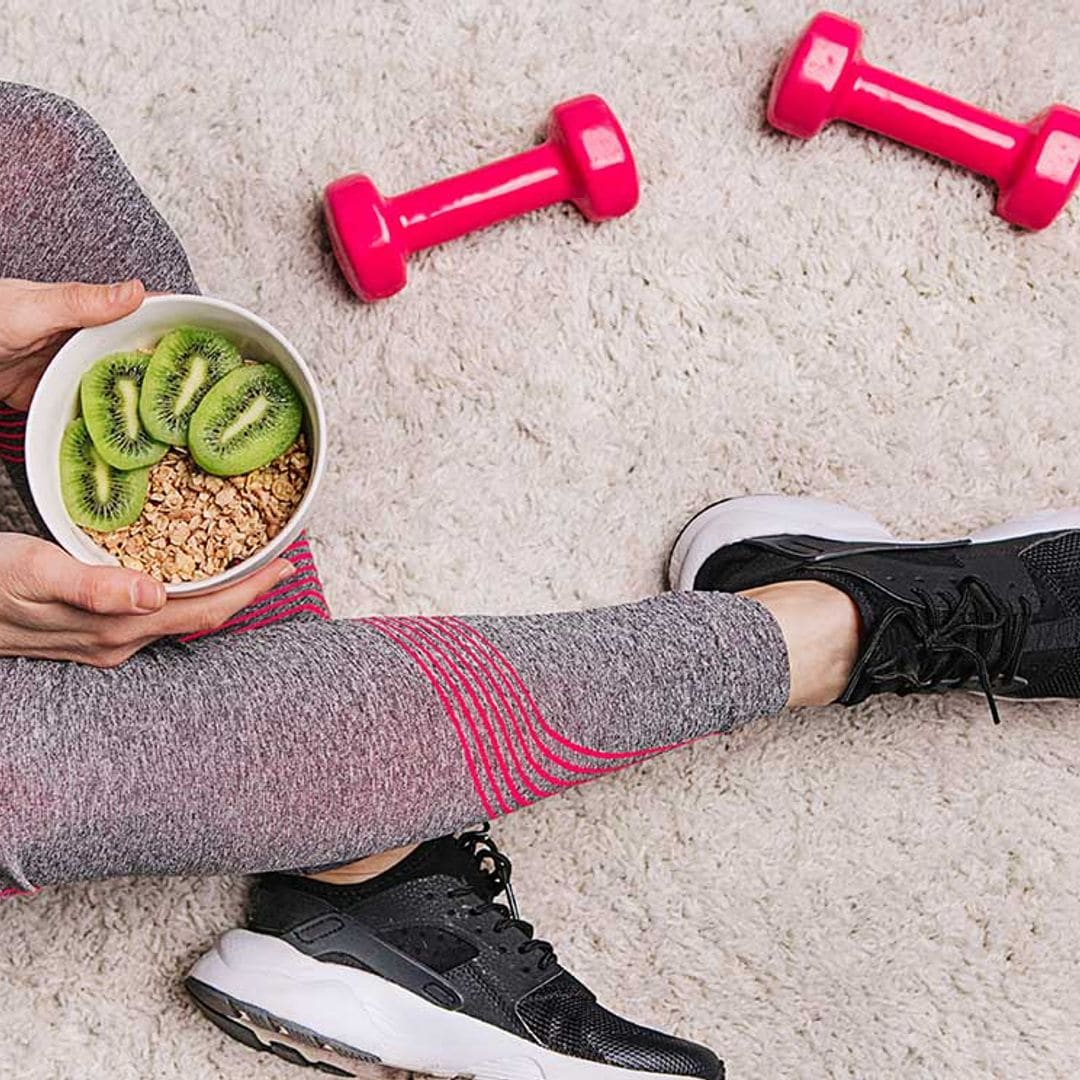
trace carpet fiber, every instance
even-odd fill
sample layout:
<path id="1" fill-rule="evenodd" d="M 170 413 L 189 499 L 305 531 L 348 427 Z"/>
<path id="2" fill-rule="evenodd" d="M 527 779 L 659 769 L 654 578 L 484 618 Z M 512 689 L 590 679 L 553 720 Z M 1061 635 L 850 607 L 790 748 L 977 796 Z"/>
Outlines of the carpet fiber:
<path id="1" fill-rule="evenodd" d="M 1074 388 L 1080 323 L 1080 201 L 1043 235 L 1019 234 L 992 215 L 993 190 L 967 173 L 839 125 L 803 145 L 763 127 L 764 94 L 779 52 L 813 8 L 781 0 L 623 0 L 617 3 L 241 2 L 9 0 L 0 23 L 0 76 L 71 95 L 96 115 L 187 246 L 204 289 L 262 312 L 298 343 L 324 383 L 333 432 L 329 476 L 311 531 L 338 613 L 539 610 L 615 602 L 661 589 L 661 562 L 679 524 L 708 499 L 745 492 L 813 493 L 866 507 L 906 534 L 949 533 L 1041 507 L 1080 503 Z M 527 913 L 608 1004 L 714 1046 L 736 1079 L 776 1077 L 1074 1077 L 1080 1070 L 1080 746 L 1075 705 L 1007 706 L 996 729 L 979 699 L 879 700 L 853 711 L 803 712 L 690 748 L 531 809 L 499 826 Z M 0 1073 L 25 1079 L 296 1077 L 293 1067 L 236 1047 L 198 1017 L 176 987 L 188 964 L 242 912 L 241 880 L 125 881 L 64 888 L 0 905 Z M 643 174 L 642 205 L 631 217 L 595 228 L 562 206 L 414 258 L 406 292 L 375 307 L 354 303 L 337 276 L 319 225 L 319 190 L 332 177 L 362 168 L 390 193 L 528 146 L 552 103 L 586 90 L 605 94 L 626 126 Z M 1080 104 L 1080 38 L 1074 0 L 1007 3 L 860 0 L 846 11 L 866 24 L 869 59 L 1023 119 L 1057 99 Z"/>

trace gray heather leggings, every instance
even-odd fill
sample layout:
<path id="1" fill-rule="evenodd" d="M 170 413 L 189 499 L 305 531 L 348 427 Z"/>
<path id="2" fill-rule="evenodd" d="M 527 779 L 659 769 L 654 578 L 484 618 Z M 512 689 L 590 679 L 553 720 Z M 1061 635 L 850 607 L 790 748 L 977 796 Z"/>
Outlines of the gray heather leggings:
<path id="1" fill-rule="evenodd" d="M 0 896 L 68 880 L 132 874 L 241 872 L 325 863 L 369 854 L 508 812 L 681 743 L 730 729 L 783 707 L 788 691 L 788 659 L 779 629 L 764 608 L 745 598 L 711 594 L 674 594 L 603 610 L 515 617 L 374 617 L 330 621 L 310 552 L 302 540 L 289 554 L 302 570 L 285 590 L 264 597 L 223 629 L 194 639 L 161 641 L 115 670 L 20 658 L 0 658 Z M 93 121 L 70 103 L 36 90 L 0 82 L 0 276 L 101 281 L 140 275 L 151 289 L 196 291 L 184 252 Z M 23 490 L 21 414 L 0 410 L 0 453 L 16 486 Z"/>

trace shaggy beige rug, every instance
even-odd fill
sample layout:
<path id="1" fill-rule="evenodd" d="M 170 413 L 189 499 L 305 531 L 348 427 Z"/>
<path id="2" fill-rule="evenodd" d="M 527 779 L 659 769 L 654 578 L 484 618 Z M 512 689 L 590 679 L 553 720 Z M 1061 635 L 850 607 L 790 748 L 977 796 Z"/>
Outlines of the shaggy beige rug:
<path id="1" fill-rule="evenodd" d="M 8 0 L 0 22 L 0 76 L 72 95 L 97 116 L 186 244 L 205 289 L 263 312 L 300 345 L 325 383 L 333 428 L 332 467 L 312 532 L 337 612 L 543 610 L 619 601 L 660 590 L 663 557 L 682 519 L 710 498 L 745 492 L 814 493 L 863 505 L 906 534 L 948 533 L 1037 508 L 1080 502 L 1075 393 L 1080 309 L 1080 201 L 1043 235 L 1021 235 L 992 215 L 992 189 L 967 173 L 840 126 L 803 146 L 763 127 L 764 92 L 779 53 L 813 8 L 783 0 L 627 0 L 599 3 L 153 1 Z M 620 1010 L 714 1045 L 736 1077 L 1074 1077 L 1080 1070 L 1080 728 L 1074 704 L 1006 708 L 996 729 L 980 700 L 949 698 L 800 713 L 679 752 L 521 813 L 496 831 L 514 857 L 523 905 L 571 967 Z M 293 1067 L 232 1045 L 193 1012 L 176 981 L 207 943 L 241 916 L 242 880 L 157 880 L 68 887 L 0 906 L 0 1075 L 26 1079 L 296 1077 Z M 375 307 L 356 304 L 339 281 L 318 224 L 321 185 L 360 167 L 391 192 L 526 146 L 552 103 L 585 90 L 608 96 L 635 146 L 644 183 L 640 210 L 623 221 L 590 228 L 568 207 L 540 213 L 414 259 L 405 293 Z M 1080 103 L 1080 31 L 1075 0 L 1007 4 L 973 0 L 862 0 L 846 11 L 866 23 L 870 58 L 1022 119 L 1056 99 Z"/>

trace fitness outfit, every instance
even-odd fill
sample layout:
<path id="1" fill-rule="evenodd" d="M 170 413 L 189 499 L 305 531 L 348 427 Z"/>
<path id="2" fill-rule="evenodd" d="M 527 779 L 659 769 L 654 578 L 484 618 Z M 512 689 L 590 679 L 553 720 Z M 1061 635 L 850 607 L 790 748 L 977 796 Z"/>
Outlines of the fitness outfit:
<path id="1" fill-rule="evenodd" d="M 329 620 L 311 553 L 303 544 L 289 554 L 302 572 L 216 633 L 154 644 L 114 671 L 41 660 L 1 659 L 0 890 L 119 875 L 236 873 L 328 864 L 457 831 L 704 735 L 725 731 L 782 708 L 788 689 L 787 651 L 770 613 L 749 599 L 720 595 L 672 595 L 599 611 L 493 618 L 371 616 L 361 620 Z M 0 275 L 40 280 L 108 281 L 138 274 L 150 289 L 196 290 L 184 252 L 95 123 L 67 100 L 0 82 Z M 21 415 L 6 410 L 0 447 L 15 480 L 22 481 Z"/>

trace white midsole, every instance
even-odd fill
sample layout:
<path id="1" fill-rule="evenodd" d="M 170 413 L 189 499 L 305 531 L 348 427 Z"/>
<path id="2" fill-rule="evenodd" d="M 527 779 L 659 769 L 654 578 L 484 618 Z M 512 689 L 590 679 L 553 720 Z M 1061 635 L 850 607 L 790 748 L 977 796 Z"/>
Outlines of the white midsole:
<path id="1" fill-rule="evenodd" d="M 562 1055 L 462 1013 L 443 1009 L 381 977 L 345 966 L 317 961 L 275 937 L 238 929 L 226 932 L 194 966 L 190 975 L 238 1002 L 244 1002 L 334 1041 L 378 1057 L 386 1066 L 449 1077 L 466 1075 L 479 1080 L 683 1080 L 687 1078 L 618 1068 Z"/>
<path id="2" fill-rule="evenodd" d="M 807 497 L 772 495 L 760 495 L 735 498 L 706 508 L 690 521 L 673 548 L 669 564 L 669 581 L 673 590 L 689 591 L 706 559 L 720 549 L 752 538 L 787 534 L 812 536 L 843 541 L 919 545 L 928 541 L 898 539 L 870 515 L 843 505 Z M 1080 508 L 1036 513 L 975 532 L 969 537 L 952 538 L 988 542 L 1026 535 L 1080 528 Z"/>
<path id="3" fill-rule="evenodd" d="M 708 557 L 721 548 L 756 537 L 789 534 L 807 535 L 845 541 L 894 542 L 895 538 L 871 516 L 843 505 L 812 498 L 777 495 L 758 495 L 735 498 L 708 507 L 691 520 L 676 542 L 669 561 L 669 580 L 672 590 L 690 591 L 699 570 Z"/>

